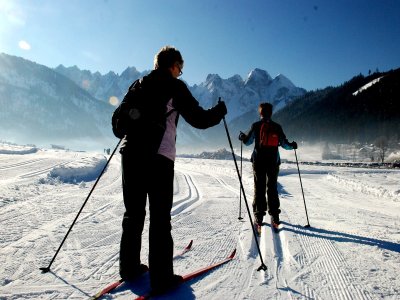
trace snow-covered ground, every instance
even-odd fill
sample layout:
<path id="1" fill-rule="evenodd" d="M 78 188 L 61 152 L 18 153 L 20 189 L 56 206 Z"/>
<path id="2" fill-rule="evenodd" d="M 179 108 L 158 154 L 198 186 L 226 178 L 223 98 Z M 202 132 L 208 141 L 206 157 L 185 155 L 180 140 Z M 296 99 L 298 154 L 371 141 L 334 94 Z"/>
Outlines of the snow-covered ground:
<path id="1" fill-rule="evenodd" d="M 296 163 L 282 163 L 279 181 L 282 227 L 279 234 L 273 234 L 267 220 L 259 240 L 263 260 L 268 268 L 266 272 L 257 270 L 261 264 L 244 203 L 239 211 L 239 183 L 233 161 L 186 158 L 177 158 L 176 165 L 174 205 L 172 212 L 173 235 L 177 252 L 193 238 L 194 243 L 191 251 L 175 259 L 175 273 L 184 274 L 225 257 L 236 247 L 238 251 L 234 260 L 182 286 L 161 299 L 400 299 L 400 190 L 398 169 L 364 169 L 300 164 L 301 175 L 311 228 L 303 228 L 307 223 Z M 118 254 L 123 210 L 121 187 L 120 155 L 115 156 L 97 186 L 51 268 L 51 272 L 42 274 L 38 268 L 47 266 L 91 189 L 97 176 L 109 158 L 101 154 L 56 150 L 13 148 L 0 152 L 0 299 L 85 299 L 118 277 Z M 120 288 L 104 299 L 133 299 L 135 294 L 143 292 L 149 284 L 145 277 L 136 284 Z M 252 174 L 250 162 L 243 162 L 243 181 L 249 206 L 252 199 Z M 147 261 L 148 243 L 148 230 L 146 225 L 142 254 L 143 262 Z M 285 159 L 296 161 L 292 150 L 285 153 Z M 297 152 L 300 162 L 307 157 L 300 148 Z M 245 218 L 238 221 L 239 214 Z"/>

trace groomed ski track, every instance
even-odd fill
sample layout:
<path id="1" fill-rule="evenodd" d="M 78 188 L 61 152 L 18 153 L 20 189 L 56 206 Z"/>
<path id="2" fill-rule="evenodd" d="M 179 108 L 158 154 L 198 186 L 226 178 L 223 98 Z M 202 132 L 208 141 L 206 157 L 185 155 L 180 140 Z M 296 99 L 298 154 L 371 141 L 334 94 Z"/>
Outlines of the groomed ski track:
<path id="1" fill-rule="evenodd" d="M 242 221 L 238 221 L 239 207 L 239 184 L 233 161 L 225 161 L 178 158 L 176 164 L 172 218 L 173 233 L 176 249 L 183 247 L 190 238 L 194 240 L 193 250 L 174 261 L 176 273 L 183 274 L 224 258 L 236 247 L 238 251 L 234 260 L 183 286 L 161 299 L 350 299 L 398 299 L 399 244 L 391 241 L 396 232 L 398 202 L 388 198 L 394 204 L 377 212 L 372 209 L 376 196 L 345 187 L 345 182 L 350 182 L 346 174 L 330 176 L 328 171 L 315 167 L 306 167 L 302 175 L 312 228 L 304 228 L 306 221 L 296 167 L 292 164 L 283 164 L 279 183 L 282 211 L 281 217 L 282 223 L 279 234 L 273 233 L 266 218 L 259 241 L 267 271 L 257 271 L 260 262 L 244 204 L 242 203 Z M 39 178 L 54 167 L 80 159 L 81 153 L 68 153 L 63 156 L 40 153 L 18 156 L 8 155 L 12 159 L 0 159 L 0 169 L 7 177 L 1 180 L 0 246 L 1 254 L 0 299 L 86 299 L 104 286 L 118 278 L 118 254 L 123 210 L 121 187 L 120 155 L 114 157 L 53 265 L 50 273 L 41 274 L 39 268 L 47 265 L 87 195 L 93 183 L 77 184 L 44 181 Z M 253 181 L 250 163 L 244 163 L 243 182 L 250 208 L 253 196 Z M 143 290 L 122 289 L 104 299 L 132 299 L 134 294 Z M 148 227 L 144 226 L 142 259 L 145 263 L 148 251 Z M 384 220 L 388 225 L 383 229 L 373 223 L 378 219 Z"/>

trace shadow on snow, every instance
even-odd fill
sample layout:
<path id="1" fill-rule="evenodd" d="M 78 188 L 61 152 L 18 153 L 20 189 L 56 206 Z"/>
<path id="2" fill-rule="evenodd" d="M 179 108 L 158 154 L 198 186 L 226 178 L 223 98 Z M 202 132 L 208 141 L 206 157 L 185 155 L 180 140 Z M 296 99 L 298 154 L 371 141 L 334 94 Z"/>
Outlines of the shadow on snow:
<path id="1" fill-rule="evenodd" d="M 295 225 L 282 221 L 281 223 L 285 225 L 282 230 L 291 232 L 307 236 L 314 237 L 322 238 L 332 240 L 338 242 L 347 242 L 361 244 L 370 246 L 374 246 L 379 248 L 388 250 L 400 253 L 400 244 L 388 241 L 385 241 L 373 238 L 365 237 L 346 233 L 334 231 L 318 228 L 313 227 L 305 228 L 299 225 Z"/>

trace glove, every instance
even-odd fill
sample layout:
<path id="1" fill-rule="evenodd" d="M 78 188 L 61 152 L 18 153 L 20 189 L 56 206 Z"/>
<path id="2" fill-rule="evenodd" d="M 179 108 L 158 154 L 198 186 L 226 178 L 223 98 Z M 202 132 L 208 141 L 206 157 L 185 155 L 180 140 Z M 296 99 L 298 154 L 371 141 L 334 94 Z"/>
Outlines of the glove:
<path id="1" fill-rule="evenodd" d="M 294 141 L 293 140 L 291 144 L 290 142 L 290 146 L 294 149 L 297 149 L 298 147 L 296 142 Z"/>
<path id="2" fill-rule="evenodd" d="M 221 118 L 224 117 L 227 113 L 227 109 L 224 101 L 219 101 L 215 107 L 215 109 L 221 117 Z"/>
<path id="3" fill-rule="evenodd" d="M 242 132 L 241 131 L 238 138 L 241 142 L 242 141 L 245 139 L 246 135 Z"/>

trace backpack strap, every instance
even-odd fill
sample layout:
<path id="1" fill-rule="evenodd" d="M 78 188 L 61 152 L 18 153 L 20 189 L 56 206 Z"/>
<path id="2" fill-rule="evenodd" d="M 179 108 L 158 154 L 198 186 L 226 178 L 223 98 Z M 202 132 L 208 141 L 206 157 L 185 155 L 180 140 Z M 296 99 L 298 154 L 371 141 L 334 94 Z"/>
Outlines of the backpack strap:
<path id="1" fill-rule="evenodd" d="M 166 119 L 167 118 L 175 111 L 177 110 L 174 108 L 172 109 L 165 114 Z"/>

